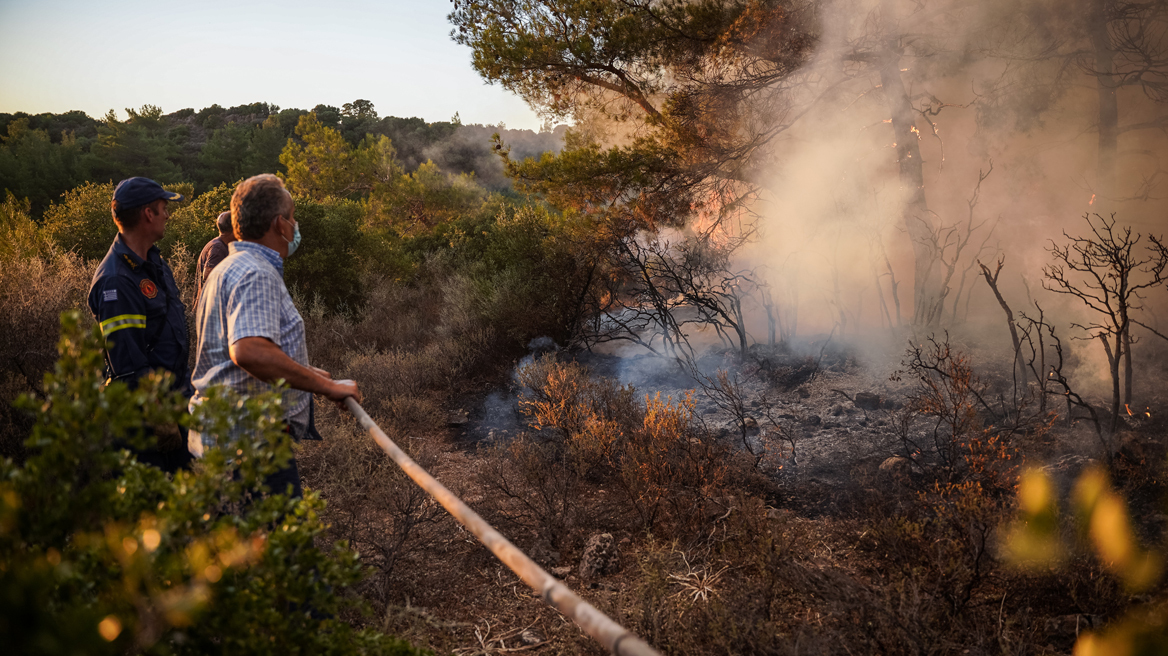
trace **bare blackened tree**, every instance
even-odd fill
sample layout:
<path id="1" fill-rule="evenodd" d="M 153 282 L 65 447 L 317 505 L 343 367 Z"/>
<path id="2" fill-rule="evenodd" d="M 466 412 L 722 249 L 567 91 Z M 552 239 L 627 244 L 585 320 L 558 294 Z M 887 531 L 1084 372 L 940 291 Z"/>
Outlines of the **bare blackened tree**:
<path id="1" fill-rule="evenodd" d="M 729 243 L 716 244 L 707 233 L 681 241 L 670 250 L 668 242 L 657 241 L 662 247 L 656 262 L 657 272 L 665 288 L 679 301 L 678 306 L 692 308 L 697 316 L 681 320 L 680 325 L 694 324 L 711 326 L 725 339 L 734 343 L 740 354 L 745 355 L 749 343 L 742 303 L 757 289 L 753 270 L 734 270 L 730 256 L 749 237 L 741 237 Z"/>
<path id="2" fill-rule="evenodd" d="M 936 239 L 939 228 L 927 201 L 925 173 L 919 142 L 922 134 L 921 126 L 931 129 L 933 124 L 923 110 L 913 104 L 918 98 L 911 93 L 911 81 L 906 85 L 902 59 L 921 49 L 929 50 L 926 25 L 930 26 L 925 3 L 918 3 L 909 12 L 903 12 L 897 0 L 882 0 L 866 25 L 870 27 L 854 38 L 842 56 L 844 66 L 856 66 L 864 72 L 877 74 L 880 84 L 875 86 L 883 96 L 893 134 L 893 145 L 903 198 L 901 219 L 914 253 L 914 297 L 913 324 L 918 325 L 933 325 L 940 317 L 938 305 L 944 301 L 937 268 L 941 261 Z M 943 103 L 934 108 L 931 100 L 924 103 L 935 114 Z"/>
<path id="3" fill-rule="evenodd" d="M 1045 320 L 1045 313 L 1039 304 L 1035 303 L 1037 315 L 1033 317 L 1020 312 L 1021 346 L 1027 351 L 1022 356 L 1022 360 L 1035 379 L 1041 395 L 1039 408 L 1040 416 L 1046 416 L 1046 396 L 1059 396 L 1065 400 L 1067 409 L 1066 422 L 1072 424 L 1081 417 L 1075 417 L 1075 408 L 1086 411 L 1110 458 L 1110 451 L 1105 440 L 1096 410 L 1073 389 L 1063 371 L 1065 363 L 1063 345 L 1053 326 Z"/>
<path id="4" fill-rule="evenodd" d="M 1020 341 L 1017 326 L 1013 312 L 1001 293 L 998 283 L 999 276 L 1004 264 L 1004 256 L 998 259 L 994 273 L 990 272 L 989 268 L 979 261 L 978 264 L 986 281 L 1006 315 L 1007 323 L 1010 332 L 1016 363 L 1020 352 Z"/>
<path id="5" fill-rule="evenodd" d="M 1121 126 L 1117 90 L 1124 86 L 1140 86 L 1147 96 L 1161 103 L 1168 101 L 1168 3 L 1144 0 L 1082 0 L 1082 10 L 1067 13 L 1081 16 L 1090 45 L 1086 53 L 1078 53 L 1078 63 L 1090 75 L 1095 77 L 1099 101 L 1099 191 L 1105 197 L 1115 197 L 1115 166 L 1118 148 L 1118 137 L 1122 132 L 1153 128 L 1163 129 L 1168 126 L 1168 113 L 1160 112 L 1152 121 Z"/>
<path id="6" fill-rule="evenodd" d="M 1048 418 L 1047 396 L 1061 396 L 1066 402 L 1066 422 L 1072 424 L 1081 417 L 1074 416 L 1076 408 L 1086 411 L 1109 457 L 1111 452 L 1104 438 L 1096 409 L 1075 392 L 1063 371 L 1065 362 L 1063 345 L 1053 326 L 1045 318 L 1045 313 L 1038 303 L 1033 302 L 1038 314 L 1031 316 L 1022 311 L 1017 318 L 999 288 L 998 282 L 1005 258 L 1000 257 L 993 272 L 979 261 L 983 277 L 1005 313 L 1013 347 L 1014 406 L 1019 426 L 1026 422 L 1021 413 L 1031 395 L 1031 386 L 1038 401 L 1038 414 L 1033 419 L 1044 423 Z"/>
<path id="7" fill-rule="evenodd" d="M 967 203 L 968 214 L 964 222 L 959 221 L 947 226 L 941 222 L 931 229 L 931 251 L 936 258 L 936 268 L 938 276 L 936 291 L 930 299 L 922 299 L 928 304 L 923 312 L 917 311 L 917 318 L 927 325 L 936 325 L 942 317 L 945 304 L 952 289 L 950 285 L 966 250 L 976 232 L 986 225 L 986 221 L 975 222 L 975 209 L 979 202 L 982 184 L 994 170 L 992 160 L 987 171 L 979 171 L 979 178 Z M 958 293 L 954 301 L 953 315 L 955 318 L 960 295 L 965 285 L 966 275 L 972 268 L 977 258 L 985 249 L 993 233 L 993 226 L 985 236 L 976 253 L 966 261 L 958 287 Z"/>
<path id="8" fill-rule="evenodd" d="M 670 240 L 658 233 L 642 233 L 618 240 L 611 259 L 607 287 L 593 294 L 592 320 L 586 324 L 577 339 L 585 345 L 617 340 L 631 341 L 659 354 L 678 358 L 684 361 L 692 360 L 695 354 L 687 330 L 697 327 L 712 327 L 720 337 L 745 355 L 750 339 L 746 331 L 743 302 L 758 289 L 754 270 L 734 270 L 731 262 L 734 252 L 752 236 L 752 232 L 719 239 L 707 231 Z"/>
<path id="9" fill-rule="evenodd" d="M 1086 237 L 1072 237 L 1064 232 L 1070 243 L 1063 246 L 1053 243 L 1049 250 L 1056 262 L 1044 268 L 1044 287 L 1051 291 L 1076 297 L 1096 314 L 1096 321 L 1072 325 L 1085 331 L 1089 338 L 1100 340 L 1108 359 L 1113 389 L 1110 428 L 1113 432 L 1117 428 L 1121 403 L 1131 404 L 1132 386 L 1132 314 L 1142 309 L 1140 291 L 1162 284 L 1166 281 L 1165 270 L 1168 265 L 1168 252 L 1162 247 L 1163 239 L 1150 239 L 1142 255 L 1135 250 L 1144 236 L 1139 234 L 1132 235 L 1130 227 L 1117 228 L 1114 213 L 1109 219 L 1087 213 L 1085 218 L 1092 233 Z M 1121 361 L 1124 372 L 1121 395 Z"/>

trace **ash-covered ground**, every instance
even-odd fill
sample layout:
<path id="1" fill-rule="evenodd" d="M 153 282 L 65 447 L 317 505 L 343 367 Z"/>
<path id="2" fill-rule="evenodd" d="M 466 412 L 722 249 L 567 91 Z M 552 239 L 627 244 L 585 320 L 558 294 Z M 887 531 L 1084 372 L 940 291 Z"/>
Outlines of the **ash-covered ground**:
<path id="1" fill-rule="evenodd" d="M 774 475 L 792 483 L 814 485 L 873 484 L 881 467 L 897 466 L 911 474 L 936 463 L 936 455 L 929 450 L 935 425 L 908 406 L 919 383 L 905 363 L 909 336 L 891 334 L 878 338 L 851 339 L 825 335 L 804 338 L 779 346 L 753 345 L 745 356 L 730 348 L 708 348 L 689 368 L 675 359 L 612 346 L 577 352 L 556 349 L 550 342 L 533 343 L 532 353 L 516 365 L 516 371 L 537 356 L 583 363 L 593 376 L 609 378 L 636 389 L 639 395 L 680 400 L 692 393 L 696 421 L 741 449 L 769 453 Z M 517 405 L 523 391 L 513 372 L 509 383 L 488 393 L 463 398 L 450 419 L 458 439 L 468 446 L 508 439 L 520 431 L 531 430 Z M 1045 443 L 1025 445 L 1029 458 L 1074 473 L 1100 451 L 1093 429 L 1082 422 L 1073 427 L 1061 422 Z M 1001 399 L 1012 383 L 999 366 L 1003 353 L 978 343 L 953 344 L 955 350 L 966 349 L 985 394 Z M 726 373 L 721 386 L 718 380 L 719 372 Z"/>

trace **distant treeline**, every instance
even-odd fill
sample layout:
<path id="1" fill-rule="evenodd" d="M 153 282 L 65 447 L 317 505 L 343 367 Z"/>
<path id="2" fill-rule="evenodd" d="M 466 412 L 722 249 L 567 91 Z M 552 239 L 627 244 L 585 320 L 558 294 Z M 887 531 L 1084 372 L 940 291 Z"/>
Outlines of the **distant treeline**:
<path id="1" fill-rule="evenodd" d="M 289 140 L 298 141 L 295 129 L 301 116 L 313 112 L 322 125 L 336 130 L 354 147 L 368 135 L 389 137 L 402 168 L 408 173 L 429 160 L 450 174 L 474 173 L 476 180 L 489 190 L 502 191 L 510 188 L 501 163 L 493 154 L 489 138 L 497 131 L 511 148 L 511 156 L 521 159 L 562 148 L 565 126 L 550 131 L 510 130 L 503 126 L 463 125 L 456 114 L 451 120 L 429 123 L 420 118 L 379 117 L 371 101 L 357 100 L 339 108 L 319 104 L 311 110 L 285 109 L 263 102 L 224 108 L 216 104 L 197 111 L 189 108 L 166 114 L 153 105 L 127 110 L 128 118 L 120 121 L 113 110 L 99 120 L 79 111 L 56 114 L 0 113 L 0 195 L 6 190 L 31 202 L 33 216 L 38 216 L 64 193 L 86 182 L 106 183 L 141 174 L 167 183 L 190 182 L 198 193 L 262 172 L 285 171 L 278 158 Z"/>

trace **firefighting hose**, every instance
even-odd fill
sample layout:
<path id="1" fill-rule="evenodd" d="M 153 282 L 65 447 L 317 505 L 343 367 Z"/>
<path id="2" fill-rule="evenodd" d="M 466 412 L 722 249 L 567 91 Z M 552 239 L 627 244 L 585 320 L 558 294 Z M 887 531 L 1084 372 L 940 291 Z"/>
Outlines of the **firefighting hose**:
<path id="1" fill-rule="evenodd" d="M 536 592 L 540 594 L 543 600 L 574 622 L 585 632 L 616 656 L 661 656 L 659 652 L 588 603 L 538 565 L 398 447 L 376 424 L 353 397 L 347 397 L 344 404 L 377 443 L 412 480 L 436 500 L 500 560 Z"/>

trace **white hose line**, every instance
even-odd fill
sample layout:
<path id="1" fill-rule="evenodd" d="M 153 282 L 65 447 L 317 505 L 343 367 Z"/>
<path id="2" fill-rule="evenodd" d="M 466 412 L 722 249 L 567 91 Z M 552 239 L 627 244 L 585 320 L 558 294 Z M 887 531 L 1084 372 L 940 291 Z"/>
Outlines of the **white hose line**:
<path id="1" fill-rule="evenodd" d="M 378 444 L 411 479 L 434 498 L 457 520 L 477 537 L 491 552 L 543 598 L 545 602 L 557 609 L 616 656 L 662 656 L 659 652 L 585 601 L 528 557 L 461 500 L 414 461 L 385 434 L 353 398 L 345 399 L 346 406 Z"/>

